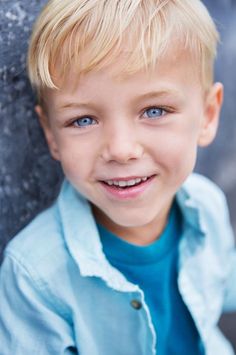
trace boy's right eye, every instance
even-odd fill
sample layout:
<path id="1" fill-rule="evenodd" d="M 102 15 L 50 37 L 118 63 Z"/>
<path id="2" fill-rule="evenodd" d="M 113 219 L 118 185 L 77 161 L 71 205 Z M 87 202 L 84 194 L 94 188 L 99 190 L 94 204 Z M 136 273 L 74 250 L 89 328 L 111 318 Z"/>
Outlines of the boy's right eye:
<path id="1" fill-rule="evenodd" d="M 94 125 L 96 124 L 96 120 L 90 117 L 85 116 L 80 118 L 79 118 L 73 121 L 72 124 L 74 127 L 78 127 L 80 128 L 89 126 Z"/>

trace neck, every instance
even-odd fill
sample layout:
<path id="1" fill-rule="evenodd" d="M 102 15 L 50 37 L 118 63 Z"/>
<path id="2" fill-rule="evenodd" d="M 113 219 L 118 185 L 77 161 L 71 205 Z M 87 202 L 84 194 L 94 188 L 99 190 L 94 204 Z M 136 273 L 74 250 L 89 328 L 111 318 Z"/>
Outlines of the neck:
<path id="1" fill-rule="evenodd" d="M 144 225 L 137 226 L 133 226 L 129 227 L 116 224 L 115 222 L 111 220 L 100 210 L 96 206 L 92 205 L 93 214 L 97 222 L 99 223 L 108 230 L 117 236 L 126 241 L 130 243 L 142 246 L 148 245 L 152 243 L 159 238 L 163 231 L 167 223 L 169 214 L 170 208 L 172 204 L 172 200 L 170 205 L 152 221 Z"/>

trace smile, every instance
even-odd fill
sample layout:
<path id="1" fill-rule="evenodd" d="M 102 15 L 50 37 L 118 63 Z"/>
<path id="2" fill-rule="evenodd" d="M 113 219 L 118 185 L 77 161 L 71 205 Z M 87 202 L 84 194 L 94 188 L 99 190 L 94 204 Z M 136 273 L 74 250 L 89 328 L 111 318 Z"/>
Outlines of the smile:
<path id="1" fill-rule="evenodd" d="M 106 183 L 110 186 L 115 186 L 124 188 L 125 187 L 135 186 L 148 179 L 148 177 L 144 177 L 140 178 L 134 178 L 127 180 L 112 180 L 104 181 L 104 183 Z"/>
<path id="2" fill-rule="evenodd" d="M 151 176 L 137 177 L 121 178 L 105 180 L 106 181 L 100 181 L 101 185 L 108 195 L 109 196 L 116 199 L 121 200 L 128 200 L 136 198 L 142 195 L 152 184 L 156 176 L 157 175 L 153 175 Z"/>

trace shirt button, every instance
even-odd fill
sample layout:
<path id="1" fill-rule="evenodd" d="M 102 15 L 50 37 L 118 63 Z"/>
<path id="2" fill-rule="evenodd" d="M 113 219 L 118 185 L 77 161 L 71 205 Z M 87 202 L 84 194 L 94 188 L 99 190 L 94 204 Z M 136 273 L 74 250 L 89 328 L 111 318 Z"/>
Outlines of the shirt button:
<path id="1" fill-rule="evenodd" d="M 133 300 L 130 302 L 132 307 L 137 310 L 141 309 L 142 307 L 142 303 L 138 300 L 134 300 L 136 299 Z"/>

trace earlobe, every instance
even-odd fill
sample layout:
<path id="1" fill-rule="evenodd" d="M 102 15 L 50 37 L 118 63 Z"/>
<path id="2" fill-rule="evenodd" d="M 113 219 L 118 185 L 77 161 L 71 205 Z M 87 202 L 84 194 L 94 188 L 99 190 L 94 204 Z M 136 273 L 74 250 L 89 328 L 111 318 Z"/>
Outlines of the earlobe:
<path id="1" fill-rule="evenodd" d="M 210 90 L 205 100 L 205 104 L 204 117 L 198 141 L 198 145 L 203 147 L 209 145 L 214 139 L 216 135 L 219 122 L 220 112 L 223 100 L 223 85 L 220 83 L 215 83 Z"/>
<path id="2" fill-rule="evenodd" d="M 58 150 L 56 141 L 50 125 L 49 119 L 45 111 L 42 106 L 38 105 L 36 107 L 35 105 L 35 110 L 38 116 L 41 126 L 43 129 L 48 146 L 51 154 L 54 159 L 60 161 L 59 151 Z"/>

